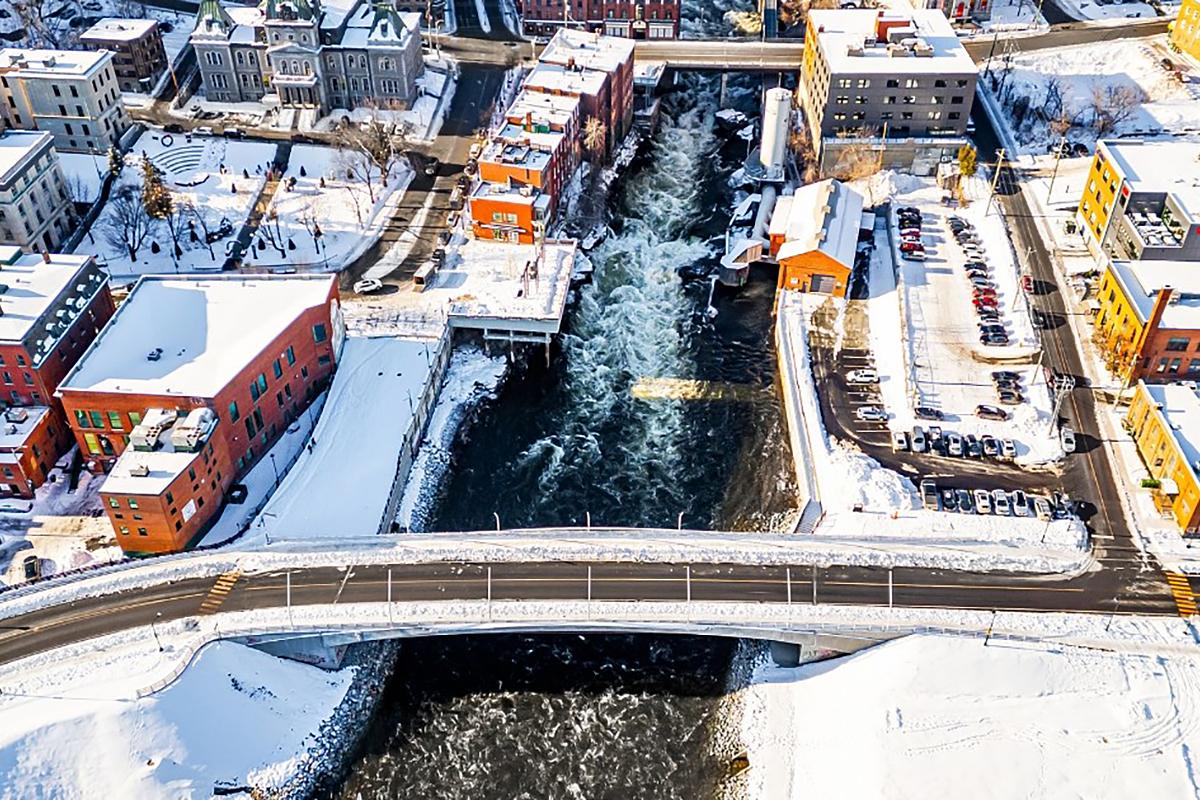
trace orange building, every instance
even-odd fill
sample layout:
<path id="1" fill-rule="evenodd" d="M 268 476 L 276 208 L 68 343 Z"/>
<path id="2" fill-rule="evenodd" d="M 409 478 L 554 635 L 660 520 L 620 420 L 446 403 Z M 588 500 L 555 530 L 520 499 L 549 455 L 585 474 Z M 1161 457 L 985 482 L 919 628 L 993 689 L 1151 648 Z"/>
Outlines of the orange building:
<path id="1" fill-rule="evenodd" d="M 532 187 L 492 183 L 479 183 L 468 200 L 473 233 L 477 238 L 503 240 L 511 243 L 532 244 L 544 233 L 550 206 L 550 196 Z"/>
<path id="2" fill-rule="evenodd" d="M 857 192 L 834 178 L 802 186 L 792 195 L 779 197 L 773 210 L 768 232 L 770 253 L 779 264 L 779 288 L 846 296 L 854 263 L 859 232 L 862 224 L 863 197 Z"/>
<path id="3" fill-rule="evenodd" d="M 1200 267 L 1191 262 L 1111 261 L 1098 285 L 1097 301 L 1099 306 L 1094 322 L 1094 338 L 1109 369 L 1128 384 L 1144 379 L 1150 383 L 1200 379 Z"/>
<path id="4" fill-rule="evenodd" d="M 32 497 L 59 456 L 68 450 L 73 442 L 61 405 L 53 396 L 61 380 L 114 313 L 107 277 L 89 256 L 55 254 L 27 255 L 14 246 L 0 247 L 0 380 L 0 403 L 8 407 L 0 424 L 0 496 Z"/>
<path id="5" fill-rule="evenodd" d="M 195 543 L 217 517 L 229 490 L 271 447 L 288 426 L 328 384 L 344 335 L 334 276 L 235 276 L 195 279 L 143 277 L 106 328 L 57 390 L 79 443 L 94 470 L 108 472 L 100 493 L 122 549 L 137 554 L 179 551 Z"/>

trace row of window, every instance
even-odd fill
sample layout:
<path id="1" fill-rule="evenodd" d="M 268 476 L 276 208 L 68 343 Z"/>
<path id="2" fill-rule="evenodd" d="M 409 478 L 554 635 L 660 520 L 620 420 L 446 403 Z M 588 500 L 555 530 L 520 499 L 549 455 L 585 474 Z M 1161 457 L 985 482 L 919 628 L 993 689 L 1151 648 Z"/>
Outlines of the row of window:
<path id="1" fill-rule="evenodd" d="M 107 428 L 116 431 L 128 430 L 120 413 L 115 411 L 86 411 L 76 409 L 74 413 L 77 428 L 83 429 L 105 429 L 107 420 Z M 132 411 L 128 413 L 130 425 L 128 431 L 140 424 L 142 417 L 140 413 Z"/>

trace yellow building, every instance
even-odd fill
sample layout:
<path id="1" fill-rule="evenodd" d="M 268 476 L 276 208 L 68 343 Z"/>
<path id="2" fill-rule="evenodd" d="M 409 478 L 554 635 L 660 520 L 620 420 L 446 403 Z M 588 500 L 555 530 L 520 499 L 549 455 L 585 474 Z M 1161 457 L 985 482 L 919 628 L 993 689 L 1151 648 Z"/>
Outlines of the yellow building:
<path id="1" fill-rule="evenodd" d="M 1093 255 L 1129 260 L 1200 261 L 1200 190 L 1195 182 L 1200 170 L 1200 143 L 1187 141 L 1102 140 L 1098 144 L 1077 210 L 1077 220 Z"/>
<path id="2" fill-rule="evenodd" d="M 1170 42 L 1172 46 L 1196 59 L 1200 59 L 1200 0 L 1183 0 L 1177 16 L 1170 26 Z"/>
<path id="3" fill-rule="evenodd" d="M 1200 533 L 1200 510 L 1196 507 L 1200 498 L 1200 480 L 1196 477 L 1200 465 L 1200 397 L 1193 387 L 1179 384 L 1155 385 L 1139 382 L 1124 422 L 1148 471 L 1160 484 L 1154 491 L 1157 504 L 1165 511 L 1169 510 L 1183 534 Z"/>

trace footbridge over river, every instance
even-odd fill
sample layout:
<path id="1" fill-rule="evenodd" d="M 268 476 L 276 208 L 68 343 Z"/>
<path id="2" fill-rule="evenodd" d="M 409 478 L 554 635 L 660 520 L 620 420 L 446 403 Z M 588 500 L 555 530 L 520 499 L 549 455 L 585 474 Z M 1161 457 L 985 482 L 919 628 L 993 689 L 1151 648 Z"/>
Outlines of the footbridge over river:
<path id="1" fill-rule="evenodd" d="M 0 670 L 26 657 L 59 648 L 86 654 L 98 637 L 167 625 L 189 632 L 199 645 L 217 638 L 236 638 L 263 646 L 320 654 L 359 640 L 494 630 L 698 632 L 765 639 L 840 651 L 926 626 L 954 625 L 980 633 L 997 612 L 1081 612 L 1096 615 L 1148 614 L 1174 616 L 1184 613 L 1180 592 L 1195 596 L 1189 581 L 1170 587 L 1159 570 L 1098 562 L 1073 575 L 957 571 L 914 567 L 840 566 L 857 560 L 853 549 L 838 551 L 816 537 L 702 531 L 565 528 L 548 530 L 376 536 L 364 540 L 278 543 L 240 551 L 225 549 L 131 562 L 0 592 Z M 903 608 L 903 626 L 881 634 L 846 633 L 846 624 L 883 619 Z M 882 549 L 872 554 L 873 564 L 888 554 Z"/>

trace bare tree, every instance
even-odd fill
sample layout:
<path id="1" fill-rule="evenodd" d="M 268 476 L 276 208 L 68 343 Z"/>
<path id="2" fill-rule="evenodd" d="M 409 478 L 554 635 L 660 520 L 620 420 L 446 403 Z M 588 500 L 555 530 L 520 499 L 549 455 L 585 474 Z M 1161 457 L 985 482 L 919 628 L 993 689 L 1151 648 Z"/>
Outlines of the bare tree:
<path id="1" fill-rule="evenodd" d="M 273 247 L 279 254 L 281 258 L 286 258 L 288 241 L 282 231 L 277 210 L 273 206 L 266 214 L 264 219 L 260 224 L 257 232 L 260 239 Z"/>
<path id="2" fill-rule="evenodd" d="M 114 0 L 114 8 L 117 17 L 132 19 L 141 19 L 147 16 L 145 3 L 141 0 Z"/>
<path id="3" fill-rule="evenodd" d="M 1119 85 L 1108 84 L 1092 86 L 1091 105 L 1093 127 L 1098 137 L 1111 133 L 1121 124 L 1132 117 L 1140 105 L 1148 100 L 1146 92 L 1136 85 Z"/>
<path id="4" fill-rule="evenodd" d="M 1064 89 L 1062 79 L 1057 75 L 1049 75 L 1045 77 L 1044 88 L 1044 99 L 1040 110 L 1044 119 L 1055 120 L 1062 116 L 1064 112 Z"/>
<path id="5" fill-rule="evenodd" d="M 842 180 L 852 180 L 870 177 L 881 170 L 884 151 L 882 146 L 874 141 L 879 134 L 871 128 L 865 127 L 841 133 L 837 136 L 838 141 L 833 145 L 837 153 L 837 159 L 829 173 Z M 874 188 L 867 180 L 870 205 L 875 205 Z"/>
<path id="6" fill-rule="evenodd" d="M 192 206 L 191 215 L 187 223 L 192 239 L 207 248 L 210 258 L 216 259 L 213 243 L 217 238 L 223 219 L 214 226 L 204 209 Z M 199 227 L 199 234 L 195 231 Z"/>
<path id="7" fill-rule="evenodd" d="M 26 41 L 31 47 L 70 48 L 77 42 L 77 34 L 70 24 L 70 20 L 81 13 L 79 0 L 9 0 L 11 10 L 18 22 L 27 32 Z"/>
<path id="8" fill-rule="evenodd" d="M 801 177 L 804 183 L 810 183 L 816 180 L 819 173 L 819 169 L 809 130 L 803 125 L 792 128 L 789 137 L 789 147 L 801 171 Z"/>
<path id="9" fill-rule="evenodd" d="M 405 125 L 385 119 L 379 108 L 369 108 L 366 121 L 358 123 L 344 123 L 335 130 L 333 139 L 334 145 L 342 154 L 348 179 L 366 183 L 372 203 L 376 201 L 376 191 L 374 183 L 376 177 L 383 188 L 387 187 L 392 173 L 405 156 L 407 145 L 407 130 Z"/>
<path id="10" fill-rule="evenodd" d="M 1064 108 L 1059 115 L 1051 120 L 1048 125 L 1049 130 L 1056 136 L 1063 137 L 1067 135 L 1074 126 L 1074 123 L 1065 108 Z"/>
<path id="11" fill-rule="evenodd" d="M 603 160 L 607 134 L 607 126 L 602 120 L 595 116 L 589 116 L 584 126 L 583 135 L 583 146 L 588 150 L 591 157 Z"/>
<path id="12" fill-rule="evenodd" d="M 131 261 L 136 261 L 139 251 L 158 223 L 147 212 L 141 198 L 140 192 L 136 186 L 127 184 L 114 191 L 108 203 L 103 230 L 103 238 L 111 246 L 127 253 Z"/>

